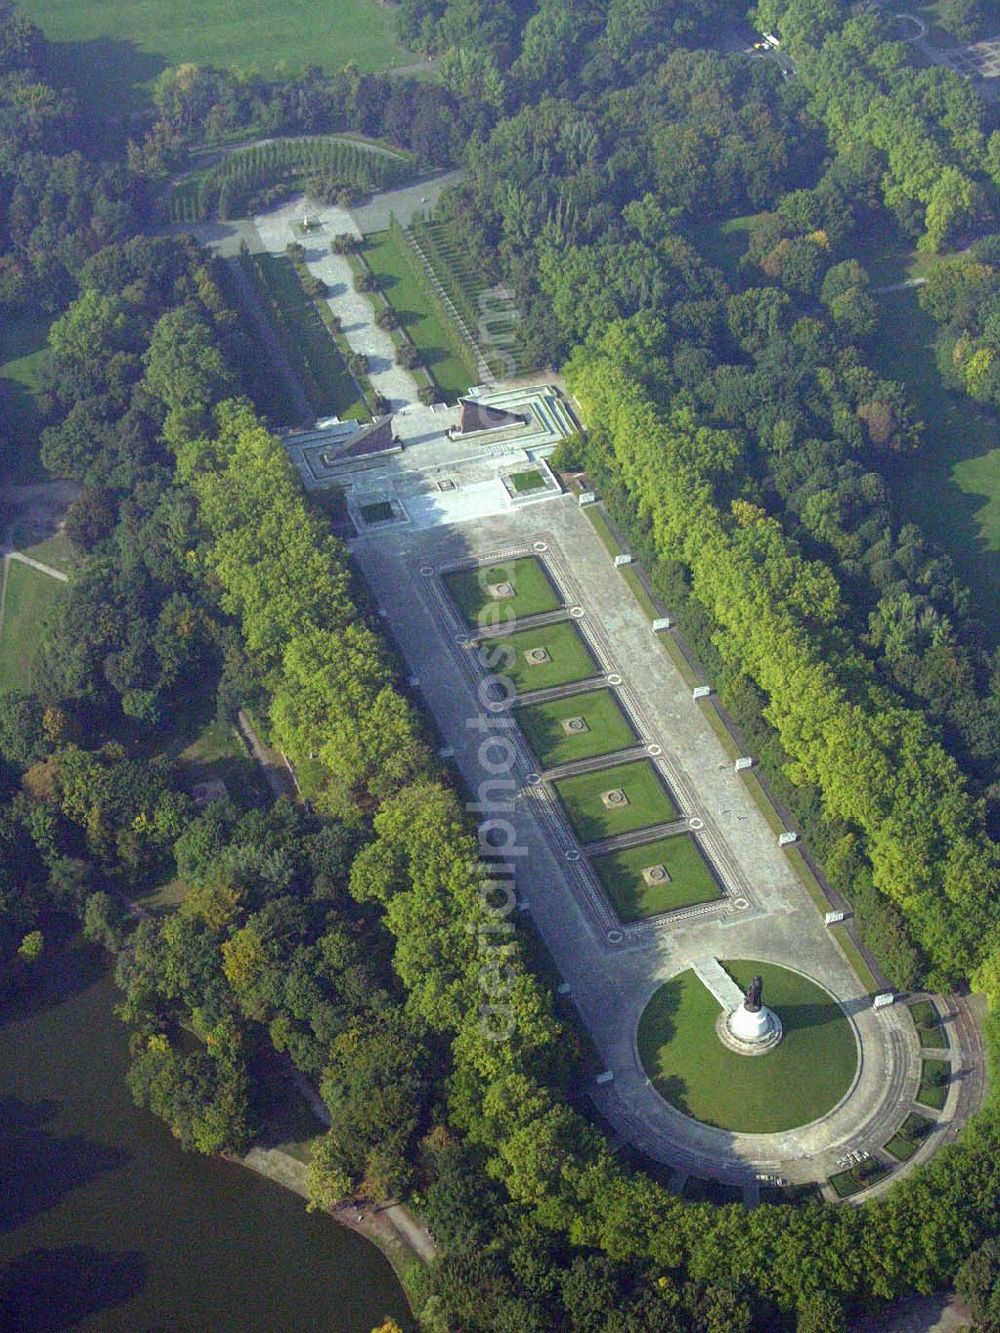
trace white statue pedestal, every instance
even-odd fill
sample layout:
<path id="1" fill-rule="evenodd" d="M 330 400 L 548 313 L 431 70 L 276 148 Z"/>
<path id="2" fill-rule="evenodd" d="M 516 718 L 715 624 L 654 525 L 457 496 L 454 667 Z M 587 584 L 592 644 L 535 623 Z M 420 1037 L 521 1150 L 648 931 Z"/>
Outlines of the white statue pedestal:
<path id="1" fill-rule="evenodd" d="M 727 1014 L 721 1014 L 716 1026 L 719 1037 L 728 1048 L 740 1054 L 752 1055 L 763 1054 L 772 1049 L 780 1042 L 783 1032 L 781 1021 L 775 1013 L 765 1005 L 756 1010 L 748 1010 L 745 1001 Z"/>

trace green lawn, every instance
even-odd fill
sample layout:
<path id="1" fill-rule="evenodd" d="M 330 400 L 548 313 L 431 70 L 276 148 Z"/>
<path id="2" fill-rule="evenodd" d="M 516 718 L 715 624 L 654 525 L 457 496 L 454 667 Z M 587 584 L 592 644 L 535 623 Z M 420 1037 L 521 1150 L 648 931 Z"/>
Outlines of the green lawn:
<path id="1" fill-rule="evenodd" d="M 942 1026 L 941 1017 L 931 1001 L 923 1000 L 908 1006 L 916 1028 L 921 1047 L 929 1049 L 946 1049 L 950 1047 L 950 1041 L 946 1029 Z"/>
<path id="2" fill-rule="evenodd" d="M 569 819 L 581 841 L 587 843 L 670 821 L 678 817 L 678 811 L 657 771 L 648 759 L 633 762 L 557 780 L 554 785 Z M 603 803 L 602 794 L 615 789 L 623 790 L 628 800 L 628 805 L 608 809 Z"/>
<path id="3" fill-rule="evenodd" d="M 598 689 L 593 691 L 534 705 L 528 705 L 518 710 L 517 719 L 542 770 L 594 756 L 608 754 L 635 744 L 636 736 L 611 689 Z M 588 729 L 583 732 L 567 732 L 562 724 L 565 719 L 582 717 Z"/>
<path id="4" fill-rule="evenodd" d="M 382 291 L 399 316 L 400 322 L 421 353 L 423 362 L 444 395 L 451 402 L 470 388 L 469 372 L 455 350 L 438 316 L 414 275 L 409 259 L 391 232 L 384 231 L 366 236 L 365 260 L 379 279 Z"/>
<path id="5" fill-rule="evenodd" d="M 950 1062 L 943 1060 L 924 1059 L 920 1086 L 915 1100 L 920 1104 L 939 1110 L 943 1108 L 947 1099 L 951 1070 Z M 945 1081 L 938 1082 L 938 1078 Z"/>
<path id="6" fill-rule="evenodd" d="M 22 553 L 62 572 L 68 573 L 80 563 L 80 556 L 70 539 L 61 532 L 29 547 L 22 548 Z"/>
<path id="7" fill-rule="evenodd" d="M 887 473 L 902 518 L 911 520 L 949 552 L 972 590 L 980 616 L 997 639 L 1000 628 L 1000 420 L 995 413 L 979 407 L 966 396 L 943 387 L 933 354 L 937 325 L 920 310 L 916 288 L 880 295 L 881 330 L 870 359 L 881 373 L 904 383 L 927 426 L 919 453 L 900 461 Z"/>
<path id="8" fill-rule="evenodd" d="M 512 474 L 510 478 L 515 492 L 519 494 L 529 493 L 535 490 L 542 489 L 547 485 L 545 479 L 539 470 L 534 469 Z"/>
<path id="9" fill-rule="evenodd" d="M 774 1133 L 813 1121 L 833 1107 L 849 1090 L 857 1064 L 857 1047 L 852 1028 L 839 1006 L 822 988 L 798 974 L 770 963 L 726 960 L 724 966 L 742 990 L 757 973 L 762 977 L 764 1002 L 780 1016 L 785 1034 L 779 1044 L 764 1056 L 746 1057 L 726 1049 L 714 1033 L 720 1006 L 690 969 L 667 983 L 655 993 L 640 1018 L 637 1045 L 643 1065 L 661 1095 L 681 1111 L 705 1123 L 739 1133 Z"/>
<path id="10" fill-rule="evenodd" d="M 372 524 L 391 521 L 393 517 L 393 509 L 390 501 L 377 501 L 360 505 L 360 513 L 365 522 Z"/>
<path id="11" fill-rule="evenodd" d="M 916 1112 L 911 1112 L 904 1123 L 889 1142 L 884 1145 L 885 1151 L 900 1161 L 908 1160 L 917 1150 L 921 1141 L 930 1130 L 934 1122 Z"/>
<path id="12" fill-rule="evenodd" d="M 293 345 L 285 348 L 296 370 L 296 355 L 306 367 L 303 384 L 314 410 L 321 416 L 335 414 L 342 419 L 369 420 L 369 415 L 337 345 L 321 316 L 316 302 L 306 294 L 294 265 L 288 257 L 259 254 L 246 268 L 251 277 L 254 267 L 279 310 Z"/>
<path id="13" fill-rule="evenodd" d="M 526 617 L 554 610 L 563 605 L 540 560 L 531 555 L 497 566 L 455 571 L 444 576 L 444 581 L 452 597 L 471 628 L 491 628 L 506 623 L 512 612 L 514 617 Z M 494 598 L 489 591 L 490 584 L 511 583 L 514 596 L 500 599 Z"/>
<path id="14" fill-rule="evenodd" d="M 691 239 L 697 250 L 709 263 L 721 268 L 729 280 L 740 286 L 739 261 L 746 249 L 751 231 L 762 215 L 758 214 L 738 217 L 721 222 L 711 223 L 692 229 Z"/>
<path id="15" fill-rule="evenodd" d="M 623 851 L 594 858 L 591 863 L 621 921 L 626 923 L 714 900 L 721 896 L 720 888 L 708 862 L 691 833 L 682 833 Z M 669 882 L 647 884 L 642 875 L 643 868 L 662 865 L 670 877 Z"/>
<path id="16" fill-rule="evenodd" d="M 830 1177 L 830 1182 L 839 1198 L 846 1198 L 872 1185 L 886 1176 L 891 1169 L 888 1165 L 873 1158 Z"/>
<path id="17" fill-rule="evenodd" d="M 227 68 L 234 65 L 271 72 L 280 64 L 295 72 L 316 64 L 334 72 L 352 61 L 365 71 L 412 61 L 415 57 L 396 38 L 394 6 L 382 6 L 374 0 L 327 0 L 319 7 L 302 0 L 285 0 L 278 11 L 265 0 L 170 0 L 86 0 L 25 0 L 18 8 L 44 29 L 46 37 L 55 43 L 55 82 L 69 82 L 91 104 L 127 111 L 146 104 L 152 80 L 165 68 L 189 61 Z"/>
<path id="18" fill-rule="evenodd" d="M 38 439 L 42 424 L 37 402 L 41 372 L 48 357 L 47 338 L 50 321 L 48 317 L 31 315 L 6 319 L 0 326 L 0 418 L 3 422 L 3 437 L 10 443 L 0 458 L 3 481 L 17 485 L 48 479 L 38 457 Z"/>
<path id="19" fill-rule="evenodd" d="M 479 649 L 484 666 L 492 672 L 509 677 L 517 694 L 588 679 L 599 674 L 598 668 L 585 642 L 572 621 L 562 621 L 480 642 Z M 550 659 L 539 664 L 529 664 L 524 654 L 536 648 L 544 648 Z"/>
<path id="20" fill-rule="evenodd" d="M 9 688 L 30 689 L 41 635 L 40 631 L 46 616 L 59 600 L 65 585 L 59 581 L 16 560 L 9 562 L 0 645 L 0 689 Z"/>

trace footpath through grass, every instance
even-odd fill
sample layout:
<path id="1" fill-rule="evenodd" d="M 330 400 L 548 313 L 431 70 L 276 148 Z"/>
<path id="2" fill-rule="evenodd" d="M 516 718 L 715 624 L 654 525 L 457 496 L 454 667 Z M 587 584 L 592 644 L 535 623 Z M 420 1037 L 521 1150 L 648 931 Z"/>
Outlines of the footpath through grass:
<path id="1" fill-rule="evenodd" d="M 900 462 L 887 473 L 901 517 L 911 520 L 949 552 L 974 594 L 979 613 L 996 640 L 1000 640 L 1000 420 L 995 413 L 981 408 L 966 396 L 943 388 L 935 360 L 934 345 L 937 326 L 919 307 L 917 288 L 879 295 L 882 329 L 870 357 L 880 373 L 904 383 L 927 426 L 919 453 Z"/>
<path id="2" fill-rule="evenodd" d="M 57 603 L 65 588 L 63 583 L 16 560 L 9 560 L 2 628 L 0 632 L 0 690 L 12 688 L 30 690 L 41 638 L 41 628 L 47 616 Z"/>
<path id="3" fill-rule="evenodd" d="M 757 973 L 762 976 L 764 1002 L 778 1013 L 785 1033 L 780 1043 L 769 1053 L 751 1058 L 731 1052 L 716 1038 L 715 1023 L 720 1011 L 717 1001 L 690 969 L 665 984 L 654 995 L 641 1016 L 638 1032 L 638 1047 L 643 1066 L 662 1096 L 681 1111 L 709 1125 L 741 1133 L 776 1133 L 816 1120 L 840 1101 L 851 1085 L 857 1064 L 857 1048 L 853 1032 L 839 1005 L 815 983 L 785 968 L 760 962 L 724 960 L 724 967 L 743 990 Z"/>
<path id="4" fill-rule="evenodd" d="M 381 290 L 399 317 L 402 326 L 421 353 L 423 362 L 444 396 L 451 402 L 470 388 L 469 373 L 454 350 L 438 313 L 434 310 L 414 274 L 411 261 L 402 251 L 401 244 L 389 230 L 366 236 L 364 256 L 369 266 L 379 279 Z"/>
<path id="5" fill-rule="evenodd" d="M 54 83 L 69 83 L 92 106 L 113 107 L 124 112 L 148 105 L 152 81 L 165 68 L 187 62 L 274 72 L 280 64 L 297 73 L 314 64 L 334 73 L 352 61 L 365 71 L 407 63 L 415 58 L 396 37 L 395 7 L 372 0 L 325 0 L 319 7 L 304 0 L 287 0 L 278 8 L 264 0 L 169 0 L 45 0 L 26 0 L 18 6 L 54 43 Z"/>

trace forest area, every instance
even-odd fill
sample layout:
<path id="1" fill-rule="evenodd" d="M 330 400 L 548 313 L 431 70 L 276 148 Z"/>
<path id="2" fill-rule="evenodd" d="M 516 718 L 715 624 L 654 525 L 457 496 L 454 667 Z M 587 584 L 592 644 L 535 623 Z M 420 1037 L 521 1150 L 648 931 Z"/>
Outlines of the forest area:
<path id="1" fill-rule="evenodd" d="M 0 692 L 0 989 L 26 986 L 55 912 L 116 954 L 121 1016 L 131 1031 L 130 1091 L 191 1150 L 243 1150 L 259 1126 L 258 1062 L 276 1051 L 319 1087 L 332 1121 L 309 1170 L 315 1207 L 358 1190 L 408 1199 L 434 1232 L 441 1256 L 413 1279 L 420 1328 L 490 1333 L 789 1330 L 834 1333 L 897 1298 L 957 1286 L 984 1327 L 1000 1326 L 1000 1027 L 1000 654 L 995 606 L 970 593 L 951 556 L 899 512 L 897 470 L 935 445 L 905 384 L 878 371 L 879 300 L 866 260 L 893 246 L 935 259 L 917 299 L 936 327 L 935 360 L 948 392 L 1000 409 L 1000 118 L 969 81 L 918 61 L 881 9 L 831 0 L 761 0 L 756 23 L 779 32 L 796 72 L 727 50 L 724 34 L 751 29 L 732 0 L 401 0 L 400 40 L 441 57 L 435 83 L 348 70 L 271 78 L 203 65 L 164 71 L 155 86 L 155 122 L 131 138 L 50 80 L 46 37 L 13 8 L 0 12 L 0 320 L 43 314 L 50 325 L 37 395 L 40 465 L 81 488 L 65 519 L 76 568 L 45 621 L 29 687 Z M 163 185 L 208 138 L 354 131 L 410 149 L 423 163 L 466 168 L 438 210 L 490 281 L 514 291 L 522 363 L 563 369 L 589 427 L 557 459 L 594 477 L 836 887 L 851 901 L 866 944 L 897 988 L 972 986 L 988 996 L 992 1095 L 962 1136 L 880 1199 L 859 1208 L 784 1202 L 754 1209 L 681 1201 L 646 1162 L 612 1149 L 577 1078 L 582 1043 L 520 940 L 510 945 L 512 1038 L 493 1044 L 480 1026 L 476 841 L 457 789 L 349 557 L 268 428 L 255 383 L 252 349 L 218 263 L 191 238 L 146 235 Z M 220 724 L 244 710 L 310 780 L 311 807 L 238 789 L 203 811 L 195 807 L 173 743 L 196 679 Z M 939 20 L 960 41 L 1000 27 L 989 0 L 947 0 Z M 175 913 L 143 917 L 131 905 L 163 878 L 186 886 Z M 12 473 L 21 444 L 0 428 L 0 467 Z M 717 228 L 738 217 L 740 243 L 720 257 Z"/>

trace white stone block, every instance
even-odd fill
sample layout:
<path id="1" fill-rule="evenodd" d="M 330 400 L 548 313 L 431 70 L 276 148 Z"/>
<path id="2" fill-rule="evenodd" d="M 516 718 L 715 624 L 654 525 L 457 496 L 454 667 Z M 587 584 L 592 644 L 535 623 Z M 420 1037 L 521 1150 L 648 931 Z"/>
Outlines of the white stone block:
<path id="1" fill-rule="evenodd" d="M 597 1084 L 606 1084 L 611 1082 L 614 1078 L 613 1072 L 606 1070 L 597 1076 L 595 1080 Z"/>
<path id="2" fill-rule="evenodd" d="M 626 553 L 622 553 L 614 556 L 614 565 L 617 567 L 625 566 L 633 563 L 633 555 Z"/>
<path id="3" fill-rule="evenodd" d="M 825 914 L 824 921 L 825 925 L 830 926 L 841 922 L 846 919 L 847 913 L 843 911 L 830 911 Z"/>
<path id="4" fill-rule="evenodd" d="M 696 700 L 709 697 L 712 691 L 710 686 L 706 685 L 702 685 L 694 688 L 692 692 L 692 698 Z"/>
<path id="5" fill-rule="evenodd" d="M 895 1000 L 895 993 L 890 991 L 877 994 L 873 999 L 873 1008 L 881 1008 L 892 1005 Z"/>
<path id="6" fill-rule="evenodd" d="M 656 618 L 651 621 L 651 629 L 655 632 L 671 629 L 672 622 L 669 616 Z"/>
<path id="7" fill-rule="evenodd" d="M 753 765 L 753 759 L 749 756 L 743 756 L 736 759 L 735 764 L 735 771 L 739 772 L 751 769 Z"/>
<path id="8" fill-rule="evenodd" d="M 778 838 L 778 847 L 790 845 L 798 841 L 798 834 L 793 831 L 783 831 Z"/>

